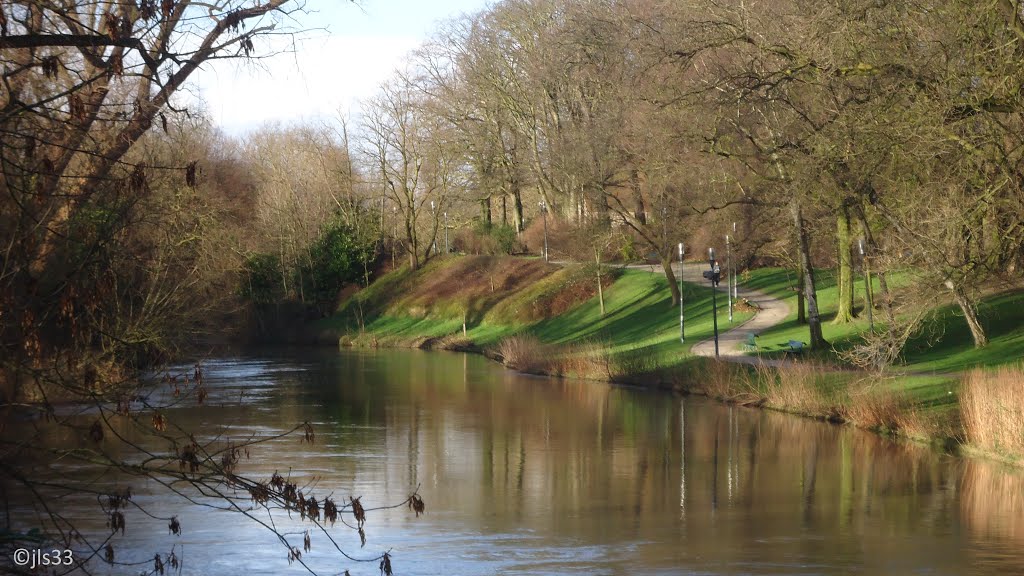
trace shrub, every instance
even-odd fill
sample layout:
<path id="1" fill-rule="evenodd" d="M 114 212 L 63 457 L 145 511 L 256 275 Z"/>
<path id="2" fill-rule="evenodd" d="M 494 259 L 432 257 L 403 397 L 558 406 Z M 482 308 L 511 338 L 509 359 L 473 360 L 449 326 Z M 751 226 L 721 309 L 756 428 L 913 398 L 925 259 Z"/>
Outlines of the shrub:
<path id="1" fill-rule="evenodd" d="M 967 441 L 976 447 L 1015 458 L 1024 457 L 1024 366 L 1001 367 L 993 372 L 980 369 L 971 370 L 964 378 L 960 404 L 962 420 Z"/>
<path id="2" fill-rule="evenodd" d="M 497 351 L 500 355 L 505 366 L 517 370 L 527 372 L 547 372 L 549 365 L 549 352 L 548 347 L 539 341 L 536 337 L 529 335 L 515 335 L 502 339 L 498 344 Z"/>
<path id="3" fill-rule="evenodd" d="M 455 249 L 467 254 L 486 255 L 510 255 L 523 251 L 523 247 L 517 235 L 514 227 L 506 225 L 495 225 L 481 222 L 471 229 L 462 229 L 457 232 L 454 241 Z"/>
<path id="4" fill-rule="evenodd" d="M 910 420 L 906 412 L 909 408 L 909 403 L 904 396 L 891 390 L 882 390 L 871 384 L 864 384 L 852 388 L 844 407 L 844 416 L 852 422 L 861 427 L 886 431 L 894 433 L 903 429 Z"/>

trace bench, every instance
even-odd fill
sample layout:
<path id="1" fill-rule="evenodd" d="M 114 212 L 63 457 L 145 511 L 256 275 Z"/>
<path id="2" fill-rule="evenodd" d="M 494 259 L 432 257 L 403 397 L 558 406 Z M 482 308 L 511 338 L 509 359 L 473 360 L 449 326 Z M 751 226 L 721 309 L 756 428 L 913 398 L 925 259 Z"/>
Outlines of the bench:
<path id="1" fill-rule="evenodd" d="M 758 348 L 758 345 L 756 341 L 757 336 L 754 332 L 748 333 L 744 342 L 742 345 L 742 350 L 746 352 L 757 352 Z"/>
<path id="2" fill-rule="evenodd" d="M 801 353 L 804 349 L 805 343 L 801 341 L 792 340 L 788 340 L 789 351 L 795 353 Z"/>

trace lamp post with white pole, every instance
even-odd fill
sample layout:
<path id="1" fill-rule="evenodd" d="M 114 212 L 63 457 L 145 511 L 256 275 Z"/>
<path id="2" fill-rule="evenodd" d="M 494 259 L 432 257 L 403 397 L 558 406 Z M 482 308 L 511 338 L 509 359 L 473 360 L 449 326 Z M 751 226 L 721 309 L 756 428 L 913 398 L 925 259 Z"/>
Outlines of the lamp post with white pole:
<path id="1" fill-rule="evenodd" d="M 446 255 L 450 254 L 449 236 L 448 227 L 447 213 L 445 210 L 443 214 L 444 216 L 445 238 Z"/>
<path id="2" fill-rule="evenodd" d="M 549 262 L 548 247 L 547 225 L 546 220 L 547 207 L 545 201 L 541 200 L 539 203 L 540 210 L 542 215 L 543 222 L 544 238 L 544 243 L 543 254 L 545 262 Z"/>
<path id="3" fill-rule="evenodd" d="M 436 208 L 435 203 L 432 199 L 429 206 L 431 206 L 432 218 L 434 222 L 434 237 L 432 240 L 432 251 L 433 255 L 437 255 L 436 236 Z"/>
<path id="4" fill-rule="evenodd" d="M 863 238 L 858 238 L 858 244 L 859 252 L 862 259 L 862 270 L 865 282 L 865 307 L 867 310 L 869 322 L 869 331 L 873 333 L 873 302 L 871 290 L 871 283 L 870 272 L 868 266 L 868 261 L 865 249 Z"/>
<path id="5" fill-rule="evenodd" d="M 730 238 L 728 234 L 725 234 L 725 239 L 727 251 L 727 261 L 726 265 L 727 277 L 728 316 L 730 323 L 733 322 L 733 288 L 732 284 L 733 280 L 731 271 L 732 269 Z"/>
<path id="6" fill-rule="evenodd" d="M 733 301 L 738 303 L 738 275 L 736 271 L 735 263 L 732 263 L 731 270 L 732 279 Z M 734 242 L 736 238 L 737 229 L 737 225 L 735 221 L 732 224 L 733 238 Z"/>
<path id="7" fill-rule="evenodd" d="M 684 326 L 684 313 L 683 290 L 683 280 L 684 270 L 683 266 L 684 246 L 682 242 L 678 243 L 678 248 L 680 267 L 679 290 L 680 316 L 680 339 L 681 343 L 685 343 Z"/>

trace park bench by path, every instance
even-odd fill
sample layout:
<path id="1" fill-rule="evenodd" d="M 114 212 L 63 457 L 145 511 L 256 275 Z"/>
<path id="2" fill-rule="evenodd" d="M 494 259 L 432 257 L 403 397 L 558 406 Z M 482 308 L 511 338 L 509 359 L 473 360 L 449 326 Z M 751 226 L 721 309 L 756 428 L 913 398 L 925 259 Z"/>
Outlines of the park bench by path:
<path id="1" fill-rule="evenodd" d="M 758 345 L 756 341 L 757 336 L 754 332 L 749 332 L 742 346 L 743 351 L 748 352 L 758 352 Z"/>

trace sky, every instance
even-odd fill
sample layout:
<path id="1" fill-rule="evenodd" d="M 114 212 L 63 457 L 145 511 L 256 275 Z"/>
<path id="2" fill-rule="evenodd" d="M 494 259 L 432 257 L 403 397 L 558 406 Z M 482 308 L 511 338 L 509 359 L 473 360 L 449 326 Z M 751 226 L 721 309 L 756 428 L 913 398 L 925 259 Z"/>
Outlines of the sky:
<path id="1" fill-rule="evenodd" d="M 378 85 L 400 67 L 407 54 L 427 40 L 440 21 L 467 13 L 475 13 L 487 7 L 489 0 L 360 0 L 357 5 L 345 0 L 307 0 L 307 13 L 296 17 L 294 27 L 308 30 L 293 52 L 276 54 L 257 63 L 225 60 L 210 63 L 194 75 L 192 96 L 201 99 L 217 124 L 229 134 L 238 135 L 272 122 L 288 123 L 336 117 L 341 114 L 352 118 L 360 100 L 373 95 Z M 256 49 L 270 52 L 270 46 L 257 44 Z"/>

